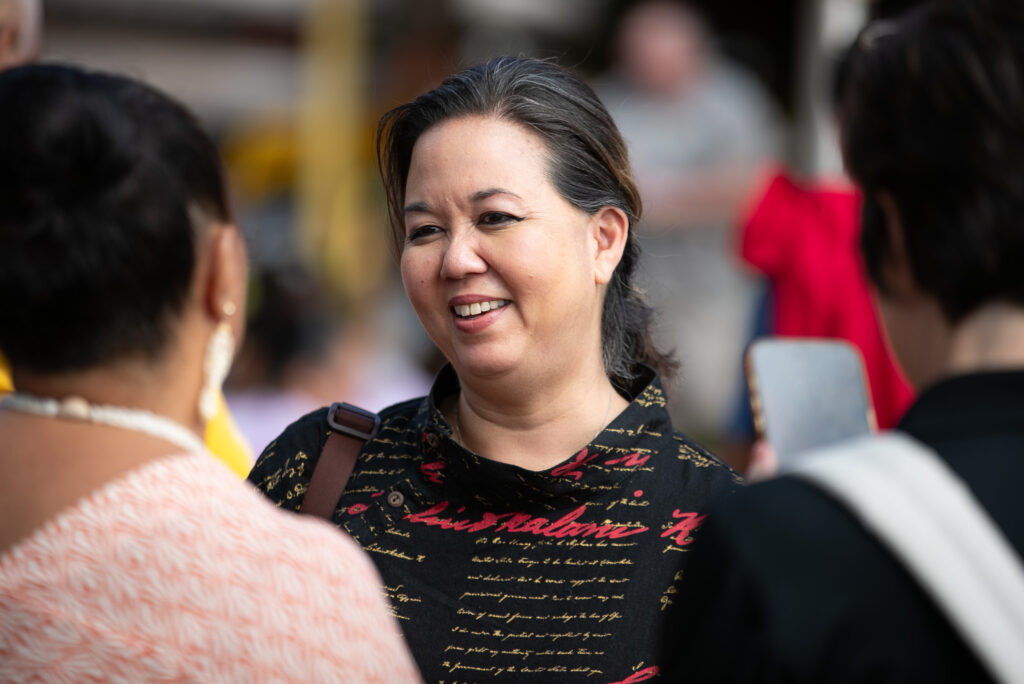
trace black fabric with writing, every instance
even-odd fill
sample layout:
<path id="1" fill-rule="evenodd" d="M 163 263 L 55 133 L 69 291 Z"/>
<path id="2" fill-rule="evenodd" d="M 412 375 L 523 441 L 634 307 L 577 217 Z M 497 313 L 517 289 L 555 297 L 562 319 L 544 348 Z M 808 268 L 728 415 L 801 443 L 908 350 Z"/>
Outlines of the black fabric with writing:
<path id="1" fill-rule="evenodd" d="M 429 397 L 400 404 L 384 411 L 381 433 L 365 446 L 332 520 L 371 553 L 415 659 L 428 682 L 503 681 L 601 682 L 642 681 L 656 674 L 657 631 L 673 607 L 690 545 L 711 499 L 735 489 L 740 479 L 731 469 L 672 429 L 660 383 L 649 369 L 632 389 L 632 402 L 593 442 L 552 469 L 535 472 L 480 457 L 462 448 L 452 437 L 451 428 L 436 406 L 459 388 L 455 373 L 448 367 L 440 375 Z M 264 451 L 248 479 L 284 508 L 297 508 L 328 432 L 323 409 L 298 420 Z"/>

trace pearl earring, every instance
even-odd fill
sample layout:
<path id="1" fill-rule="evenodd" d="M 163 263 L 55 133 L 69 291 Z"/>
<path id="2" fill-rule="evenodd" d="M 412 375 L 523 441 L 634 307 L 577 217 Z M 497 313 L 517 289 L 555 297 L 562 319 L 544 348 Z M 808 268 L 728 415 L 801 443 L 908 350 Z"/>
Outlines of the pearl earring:
<path id="1" fill-rule="evenodd" d="M 235 342 L 228 320 L 237 310 L 233 302 L 226 302 L 222 308 L 223 316 L 207 344 L 203 367 L 203 384 L 199 397 L 199 412 L 203 422 L 209 422 L 217 412 L 221 387 L 229 371 L 233 358 Z"/>

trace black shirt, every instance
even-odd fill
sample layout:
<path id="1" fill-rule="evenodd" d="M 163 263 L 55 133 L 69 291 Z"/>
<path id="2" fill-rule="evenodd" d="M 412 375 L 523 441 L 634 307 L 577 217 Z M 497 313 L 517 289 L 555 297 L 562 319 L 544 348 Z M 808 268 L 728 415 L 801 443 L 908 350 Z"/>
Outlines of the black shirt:
<path id="1" fill-rule="evenodd" d="M 687 618 L 666 631 L 667 672 L 675 682 L 991 682 L 978 660 L 906 569 L 842 506 L 821 490 L 790 476 L 745 489 L 713 510 L 695 546 L 688 587 L 681 598 Z M 964 481 L 1018 553 L 1024 551 L 1024 511 L 1019 490 L 1024 477 L 1024 371 L 974 374 L 946 379 L 922 395 L 897 427 L 935 450 Z"/>
<path id="2" fill-rule="evenodd" d="M 739 477 L 714 457 L 673 430 L 659 381 L 648 368 L 632 389 L 632 402 L 594 441 L 556 467 L 537 472 L 483 458 L 459 446 L 437 405 L 459 388 L 451 367 L 441 372 L 430 396 L 385 409 L 381 432 L 364 447 L 332 520 L 372 554 L 411 650 L 427 681 L 448 682 L 500 679 L 507 681 L 640 681 L 656 671 L 657 632 L 666 614 L 672 613 L 692 540 L 711 499 L 736 488 Z M 328 432 L 324 408 L 297 421 L 264 451 L 248 478 L 282 507 L 297 509 Z"/>

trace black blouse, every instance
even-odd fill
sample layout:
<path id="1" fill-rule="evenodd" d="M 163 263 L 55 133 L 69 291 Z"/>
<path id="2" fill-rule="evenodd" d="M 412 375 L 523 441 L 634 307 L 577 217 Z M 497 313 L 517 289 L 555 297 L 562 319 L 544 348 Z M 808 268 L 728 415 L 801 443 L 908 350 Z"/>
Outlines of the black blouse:
<path id="1" fill-rule="evenodd" d="M 659 380 L 648 368 L 632 388 L 630 405 L 588 445 L 556 467 L 537 472 L 483 458 L 458 445 L 438 405 L 459 388 L 456 374 L 448 367 L 441 372 L 429 396 L 385 409 L 380 433 L 365 445 L 332 519 L 372 555 L 411 650 L 427 682 L 458 682 L 501 678 L 507 681 L 643 682 L 658 670 L 654 658 L 660 624 L 673 609 L 689 548 L 711 499 L 737 488 L 739 475 L 673 429 Z M 259 458 L 248 479 L 280 506 L 297 510 L 329 430 L 323 408 L 293 423 Z"/>

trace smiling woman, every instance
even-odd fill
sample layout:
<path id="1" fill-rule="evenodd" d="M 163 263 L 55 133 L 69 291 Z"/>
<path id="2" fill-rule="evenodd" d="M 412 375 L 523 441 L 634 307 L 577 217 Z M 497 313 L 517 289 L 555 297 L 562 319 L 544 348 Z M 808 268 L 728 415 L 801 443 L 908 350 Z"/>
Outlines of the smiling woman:
<path id="1" fill-rule="evenodd" d="M 650 309 L 631 281 L 639 255 L 633 229 L 641 210 L 624 143 L 606 110 L 587 86 L 551 62 L 504 57 L 453 76 L 436 89 L 384 115 L 379 128 L 378 154 L 404 286 L 422 325 L 448 360 L 429 396 L 384 410 L 380 433 L 366 443 L 331 519 L 373 554 L 414 655 L 428 682 L 501 677 L 509 681 L 641 681 L 657 674 L 653 645 L 680 583 L 688 546 L 711 498 L 735 488 L 736 474 L 671 427 L 659 376 L 674 365 L 649 342 Z M 280 505 L 297 510 L 328 432 L 324 409 L 293 424 L 261 456 L 249 479 Z"/>
<path id="2" fill-rule="evenodd" d="M 497 432 L 489 429 L 487 411 L 506 413 L 511 397 L 527 411 L 553 388 L 580 387 L 573 418 L 547 435 L 531 430 L 533 439 L 519 439 L 503 448 L 501 458 L 537 470 L 556 465 L 605 426 L 610 400 L 619 413 L 628 403 L 615 392 L 603 368 L 600 329 L 604 291 L 621 256 L 630 223 L 622 210 L 606 206 L 591 216 L 567 202 L 547 178 L 548 154 L 541 138 L 517 123 L 489 116 L 473 115 L 448 120 L 426 131 L 414 146 L 407 185 L 401 269 L 407 293 L 428 334 L 454 366 L 465 389 L 449 408 L 460 420 L 464 435 L 480 453 L 488 454 L 521 426 L 499 424 Z"/>

